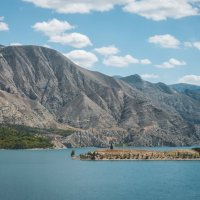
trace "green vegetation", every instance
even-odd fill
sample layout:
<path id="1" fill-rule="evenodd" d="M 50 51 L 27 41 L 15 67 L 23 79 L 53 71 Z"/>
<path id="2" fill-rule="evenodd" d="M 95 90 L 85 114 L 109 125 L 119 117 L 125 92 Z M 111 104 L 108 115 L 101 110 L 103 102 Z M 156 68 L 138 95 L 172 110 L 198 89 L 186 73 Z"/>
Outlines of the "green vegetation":
<path id="1" fill-rule="evenodd" d="M 95 151 L 93 152 L 89 152 L 85 154 L 80 154 L 80 159 L 83 160 L 95 160 L 96 158 L 96 152 Z"/>
<path id="2" fill-rule="evenodd" d="M 81 160 L 88 159 L 88 155 L 87 157 L 86 154 L 80 154 L 80 158 Z"/>
<path id="3" fill-rule="evenodd" d="M 46 129 L 44 128 L 30 127 L 22 125 L 3 124 L 0 124 L 0 128 L 3 127 L 11 128 L 17 130 L 19 132 L 24 132 L 32 134 L 56 134 L 61 136 L 66 137 L 74 133 L 74 130 L 69 128 L 70 129 L 65 130 L 61 129 L 57 129 L 49 128 L 51 129 L 46 128 Z"/>
<path id="4" fill-rule="evenodd" d="M 113 144 L 111 142 L 110 147 L 110 149 L 113 149 Z"/>
<path id="5" fill-rule="evenodd" d="M 194 148 L 191 149 L 197 152 L 200 153 L 200 148 L 198 147 Z"/>
<path id="6" fill-rule="evenodd" d="M 41 148 L 52 148 L 53 146 L 50 140 L 44 137 L 38 135 L 37 129 L 35 129 L 22 126 L 18 126 L 16 127 L 14 126 L 0 125 L 0 149 L 22 149 Z M 29 131 L 30 128 L 32 131 Z"/>
<path id="7" fill-rule="evenodd" d="M 71 157 L 74 157 L 75 155 L 75 150 L 72 150 L 71 153 Z"/>

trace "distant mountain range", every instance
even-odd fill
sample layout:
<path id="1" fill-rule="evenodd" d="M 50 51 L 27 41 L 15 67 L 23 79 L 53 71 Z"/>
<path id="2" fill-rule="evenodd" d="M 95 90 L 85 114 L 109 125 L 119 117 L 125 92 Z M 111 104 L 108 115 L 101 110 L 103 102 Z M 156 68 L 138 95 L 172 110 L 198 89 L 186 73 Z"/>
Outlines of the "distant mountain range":
<path id="1" fill-rule="evenodd" d="M 176 85 L 171 85 L 170 87 L 178 92 L 179 92 L 186 95 L 191 97 L 192 98 L 198 100 L 196 101 L 200 101 L 200 86 L 193 85 L 187 84 L 174 84 Z"/>
<path id="2" fill-rule="evenodd" d="M 134 75 L 126 77 L 111 77 L 100 73 L 87 70 L 78 66 L 60 53 L 54 50 L 48 48 L 36 46 L 0 46 L 0 123 L 15 124 L 45 128 L 73 129 L 75 133 L 66 137 L 57 138 L 60 142 L 66 146 L 107 146 L 110 140 L 116 143 L 126 143 L 130 145 L 158 146 L 163 145 L 191 145 L 200 144 L 200 87 L 184 84 L 171 85 L 169 86 L 163 83 L 158 83 L 154 84 L 143 80 L 139 75 Z"/>

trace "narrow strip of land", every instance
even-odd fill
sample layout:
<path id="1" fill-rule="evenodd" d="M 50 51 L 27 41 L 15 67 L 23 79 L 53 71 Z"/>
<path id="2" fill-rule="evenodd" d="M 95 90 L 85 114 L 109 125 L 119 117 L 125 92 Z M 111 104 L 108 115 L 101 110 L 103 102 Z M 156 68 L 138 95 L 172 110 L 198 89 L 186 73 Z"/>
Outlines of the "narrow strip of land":
<path id="1" fill-rule="evenodd" d="M 142 150 L 136 149 L 99 149 L 93 152 L 89 152 L 85 154 L 81 154 L 80 156 L 80 160 L 200 160 L 200 148 L 194 148 L 192 149 L 180 149 L 168 151 L 162 151 L 146 150 L 140 149 Z"/>

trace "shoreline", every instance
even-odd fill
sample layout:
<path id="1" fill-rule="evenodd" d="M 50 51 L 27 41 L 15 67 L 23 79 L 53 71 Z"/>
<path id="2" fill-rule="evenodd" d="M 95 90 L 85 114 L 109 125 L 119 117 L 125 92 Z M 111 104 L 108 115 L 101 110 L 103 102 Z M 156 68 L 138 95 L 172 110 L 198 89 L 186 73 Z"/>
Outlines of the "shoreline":
<path id="1" fill-rule="evenodd" d="M 37 151 L 42 150 L 40 151 L 47 150 L 56 150 L 69 149 L 67 148 L 33 148 L 31 149 L 0 149 L 0 151 L 6 151 L 4 150 L 11 151 L 19 151 L 17 150 L 22 151 L 23 150 L 28 151 L 32 151 L 30 150 L 35 151 Z"/>
<path id="2" fill-rule="evenodd" d="M 127 150 L 121 149 L 97 149 L 96 151 L 85 153 L 87 154 L 80 154 L 79 159 L 81 160 L 85 160 L 106 161 L 123 161 L 127 160 L 138 161 L 200 161 L 200 148 L 193 148 L 189 149 L 178 149 L 166 151 L 151 150 L 137 149 L 125 149 Z"/>
<path id="3" fill-rule="evenodd" d="M 196 159 L 101 159 L 97 160 L 99 159 L 95 160 L 96 161 L 200 161 L 200 158 Z M 84 160 L 87 161 L 91 161 L 89 160 Z"/>

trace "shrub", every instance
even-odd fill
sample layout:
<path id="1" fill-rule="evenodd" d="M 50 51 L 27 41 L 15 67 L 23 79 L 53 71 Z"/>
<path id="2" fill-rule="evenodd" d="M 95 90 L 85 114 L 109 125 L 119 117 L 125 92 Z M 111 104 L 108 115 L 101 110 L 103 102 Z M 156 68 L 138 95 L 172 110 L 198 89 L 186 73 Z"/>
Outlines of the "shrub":
<path id="1" fill-rule="evenodd" d="M 44 137 L 36 135 L 37 134 L 30 134 L 28 131 L 24 130 L 20 131 L 14 128 L 15 127 L 2 126 L 1 124 L 0 129 L 0 149 L 22 149 L 41 148 L 52 148 L 53 146 L 50 140 Z"/>
<path id="2" fill-rule="evenodd" d="M 75 155 L 75 150 L 72 150 L 71 153 L 71 157 L 74 157 Z"/>

